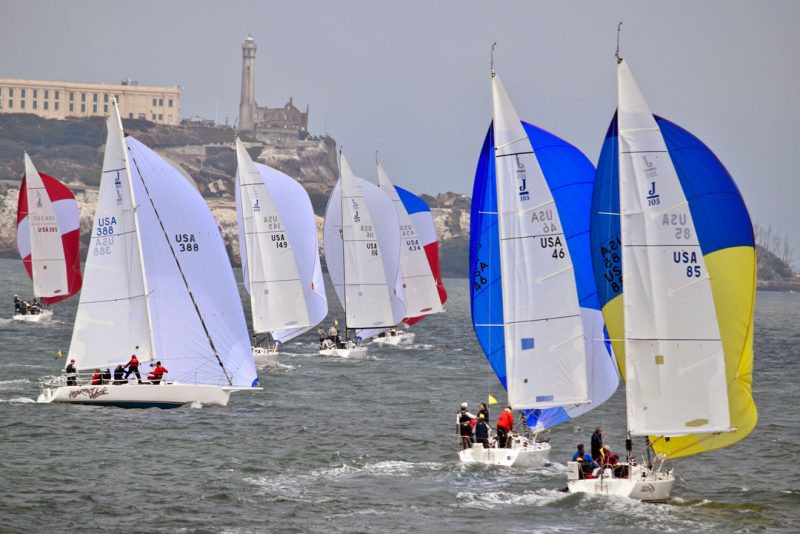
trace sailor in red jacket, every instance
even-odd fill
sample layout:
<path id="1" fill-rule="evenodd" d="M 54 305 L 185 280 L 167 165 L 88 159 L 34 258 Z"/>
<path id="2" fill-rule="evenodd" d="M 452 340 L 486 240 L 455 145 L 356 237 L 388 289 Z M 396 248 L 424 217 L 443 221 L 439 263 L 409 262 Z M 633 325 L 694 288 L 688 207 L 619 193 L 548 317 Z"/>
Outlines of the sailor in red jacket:
<path id="1" fill-rule="evenodd" d="M 168 373 L 168 370 L 162 366 L 160 361 L 156 361 L 156 366 L 153 370 L 148 373 L 148 380 L 153 384 L 158 384 L 161 382 L 164 373 Z"/>
<path id="2" fill-rule="evenodd" d="M 141 376 L 139 370 L 139 361 L 135 354 L 132 354 L 130 359 L 128 363 L 123 367 L 127 370 L 124 376 L 124 379 L 128 379 L 131 374 L 135 374 L 138 380 L 138 383 L 141 384 Z"/>
<path id="3" fill-rule="evenodd" d="M 514 422 L 511 407 L 507 406 L 500 415 L 496 425 L 498 440 L 498 447 L 503 448 L 510 447 L 511 441 L 508 437 L 508 433 L 512 430 Z"/>

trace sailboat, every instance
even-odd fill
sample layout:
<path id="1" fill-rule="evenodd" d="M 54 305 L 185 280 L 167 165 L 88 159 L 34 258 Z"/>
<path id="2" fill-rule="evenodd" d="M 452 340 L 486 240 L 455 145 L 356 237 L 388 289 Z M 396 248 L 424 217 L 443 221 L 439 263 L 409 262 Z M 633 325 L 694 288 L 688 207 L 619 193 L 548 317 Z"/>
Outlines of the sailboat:
<path id="1" fill-rule="evenodd" d="M 141 363 L 160 361 L 169 370 L 167 378 L 156 385 L 125 380 L 85 382 L 79 374 L 76 385 L 69 385 L 69 376 L 44 381 L 38 402 L 169 408 L 188 403 L 227 405 L 231 392 L 259 386 L 239 293 L 216 221 L 193 183 L 168 162 L 132 137 L 123 138 L 122 124 L 115 101 L 107 123 L 108 131 L 99 193 L 81 294 L 68 355 L 79 371 L 108 369 L 123 364 L 135 353 Z"/>
<path id="2" fill-rule="evenodd" d="M 588 243 L 589 211 L 594 167 L 578 149 L 544 130 L 520 120 L 497 73 L 492 68 L 493 120 L 483 146 L 474 182 L 470 233 L 471 301 L 473 328 L 484 352 L 500 382 L 508 391 L 508 405 L 521 414 L 528 424 L 528 435 L 516 434 L 507 448 L 485 448 L 480 444 L 459 451 L 461 462 L 503 465 L 537 465 L 545 461 L 551 445 L 536 440 L 537 432 L 568 420 L 605 402 L 618 387 L 617 371 L 603 334 L 604 326 L 592 274 Z"/>
<path id="3" fill-rule="evenodd" d="M 82 282 L 80 267 L 80 219 L 78 205 L 72 192 L 62 183 L 53 177 L 38 172 L 29 156 L 24 153 L 25 174 L 20 187 L 17 218 L 17 240 L 20 256 L 33 284 L 33 294 L 45 304 L 53 304 L 66 299 L 80 291 Z M 13 318 L 20 321 L 37 322 L 52 315 L 52 310 L 43 309 L 35 313 L 15 313 Z"/>
<path id="4" fill-rule="evenodd" d="M 400 266 L 405 294 L 406 314 L 400 325 L 387 329 L 370 329 L 358 331 L 357 335 L 363 339 L 372 338 L 373 343 L 392 346 L 413 344 L 416 335 L 406 329 L 429 315 L 443 312 L 447 294 L 444 288 L 439 267 L 438 240 L 430 209 L 422 199 L 407 190 L 393 185 L 382 165 L 377 161 L 379 186 L 391 199 L 398 217 L 401 242 L 400 253 Z"/>
<path id="5" fill-rule="evenodd" d="M 326 261 L 332 282 L 345 314 L 345 341 L 338 346 L 322 347 L 320 354 L 344 357 L 365 357 L 366 349 L 358 340 L 349 340 L 347 336 L 348 329 L 385 329 L 399 324 L 406 314 L 405 295 L 400 267 L 400 239 L 397 216 L 391 199 L 380 188 L 354 175 L 344 155 L 340 153 L 340 177 L 329 198 L 324 225 L 324 245 Z"/>
<path id="6" fill-rule="evenodd" d="M 299 183 L 283 173 L 264 165 L 254 163 L 242 142 L 237 137 L 236 146 L 238 169 L 236 181 L 236 202 L 239 237 L 244 285 L 250 297 L 254 333 L 267 335 L 271 343 L 264 347 L 262 343 L 255 343 L 252 354 L 259 360 L 274 360 L 279 345 L 300 335 L 320 323 L 326 316 L 328 309 L 318 247 L 314 213 L 308 194 Z"/>
<path id="7" fill-rule="evenodd" d="M 610 469 L 597 470 L 593 479 L 582 479 L 575 463 L 568 466 L 570 492 L 612 494 L 650 501 L 667 500 L 674 484 L 674 474 L 664 467 L 664 460 L 705 452 L 736 443 L 750 433 L 758 420 L 751 392 L 753 353 L 753 316 L 755 296 L 756 260 L 752 225 L 743 200 L 730 175 L 711 150 L 689 132 L 667 120 L 652 114 L 625 61 L 617 55 L 618 104 L 601 152 L 592 206 L 592 258 L 602 307 L 616 356 L 626 382 L 627 460 L 619 477 Z M 633 437 L 647 436 L 643 460 L 635 461 L 632 451 Z M 654 462 L 650 454 L 650 448 L 657 454 Z"/>

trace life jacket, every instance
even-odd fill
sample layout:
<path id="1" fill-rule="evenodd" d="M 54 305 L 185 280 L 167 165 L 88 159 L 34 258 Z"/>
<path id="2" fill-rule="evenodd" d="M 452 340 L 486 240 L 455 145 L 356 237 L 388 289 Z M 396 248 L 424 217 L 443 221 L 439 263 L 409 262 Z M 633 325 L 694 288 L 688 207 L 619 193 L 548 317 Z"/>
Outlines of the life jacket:
<path id="1" fill-rule="evenodd" d="M 460 413 L 459 422 L 462 435 L 471 433 L 473 419 L 467 415 L 466 411 L 461 411 Z"/>
<path id="2" fill-rule="evenodd" d="M 154 369 L 148 374 L 148 378 L 151 380 L 161 380 L 165 372 L 168 372 L 168 370 L 162 366 L 158 366 Z"/>
<path id="3" fill-rule="evenodd" d="M 101 372 L 94 372 L 92 376 L 92 385 L 101 385 L 102 383 L 102 376 Z"/>
<path id="4" fill-rule="evenodd" d="M 127 365 L 131 367 L 132 368 L 138 368 L 139 364 L 138 358 L 136 356 L 132 356 L 130 360 Z"/>
<path id="5" fill-rule="evenodd" d="M 497 428 L 502 430 L 509 431 L 513 428 L 513 415 L 509 412 L 504 410 L 499 417 L 497 424 Z"/>

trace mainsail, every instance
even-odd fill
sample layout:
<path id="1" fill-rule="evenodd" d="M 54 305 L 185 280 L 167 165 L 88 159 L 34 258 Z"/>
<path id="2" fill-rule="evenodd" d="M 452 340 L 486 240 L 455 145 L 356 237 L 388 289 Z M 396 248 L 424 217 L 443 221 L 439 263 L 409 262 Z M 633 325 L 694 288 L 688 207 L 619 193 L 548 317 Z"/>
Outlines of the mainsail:
<path id="1" fill-rule="evenodd" d="M 123 139 L 118 111 L 115 105 L 108 121 L 109 130 L 97 209 L 86 269 L 86 280 L 79 305 L 70 351 L 80 369 L 109 367 L 126 361 L 133 352 L 143 361 L 161 359 L 170 371 L 170 379 L 180 382 L 241 387 L 257 385 L 257 377 L 242 307 L 232 270 L 215 220 L 195 187 L 168 162 L 131 137 Z"/>
<path id="2" fill-rule="evenodd" d="M 382 166 L 378 164 L 379 186 L 393 202 L 398 217 L 400 237 L 400 267 L 405 295 L 406 315 L 401 324 L 411 326 L 429 315 L 444 311 L 443 305 L 447 298 L 439 267 L 438 240 L 430 209 L 422 199 L 406 190 L 393 185 Z M 384 332 L 385 328 L 358 330 L 357 335 L 363 339 L 373 337 Z"/>
<path id="3" fill-rule="evenodd" d="M 753 315 L 755 295 L 755 249 L 751 222 L 741 195 L 723 165 L 701 141 L 673 123 L 651 114 L 624 60 L 618 66 L 618 111 L 612 120 L 600 156 L 592 208 L 592 257 L 602 308 L 618 360 L 627 382 L 628 422 L 633 434 L 650 434 L 654 449 L 673 457 L 689 455 L 730 445 L 745 437 L 754 427 L 758 416 L 751 396 Z"/>
<path id="4" fill-rule="evenodd" d="M 33 283 L 34 295 L 49 304 L 65 300 L 80 290 L 82 281 L 80 269 L 80 220 L 77 202 L 69 189 L 55 178 L 39 173 L 26 152 L 24 156 L 25 172 L 20 189 L 17 218 L 17 240 L 20 256 Z"/>
<path id="5" fill-rule="evenodd" d="M 397 217 L 391 200 L 381 189 L 365 180 L 355 177 L 346 160 L 342 154 L 340 165 L 340 178 L 331 194 L 326 211 L 324 230 L 324 246 L 326 262 L 337 296 L 344 306 L 346 313 L 346 327 L 351 328 L 383 328 L 400 324 L 405 314 L 404 294 L 400 266 L 400 242 Z"/>
<path id="6" fill-rule="evenodd" d="M 615 366 L 604 341 L 604 329 L 591 270 L 588 247 L 588 213 L 594 169 L 584 155 L 573 146 L 535 126 L 520 122 L 496 75 L 493 82 L 495 98 L 495 120 L 486 137 L 476 173 L 471 214 L 470 251 L 472 319 L 477 337 L 490 363 L 504 387 L 508 387 L 510 404 L 515 408 L 533 408 L 528 423 L 541 429 L 555 425 L 601 404 L 615 391 L 618 381 Z"/>
<path id="7" fill-rule="evenodd" d="M 283 343 L 301 334 L 321 322 L 327 313 L 327 302 L 319 255 L 313 207 L 305 190 L 299 183 L 288 176 L 267 166 L 254 163 L 238 138 L 236 142 L 238 163 L 236 199 L 240 249 L 245 288 L 250 296 L 254 331 L 258 333 L 269 332 L 276 341 Z"/>

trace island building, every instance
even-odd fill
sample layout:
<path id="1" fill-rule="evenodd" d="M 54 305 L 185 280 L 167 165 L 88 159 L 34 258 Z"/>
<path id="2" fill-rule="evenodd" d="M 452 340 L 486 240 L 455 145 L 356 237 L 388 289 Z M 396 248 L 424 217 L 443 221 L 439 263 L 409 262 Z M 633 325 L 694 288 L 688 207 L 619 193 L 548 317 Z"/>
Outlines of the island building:
<path id="1" fill-rule="evenodd" d="M 180 87 L 176 85 L 167 87 L 151 86 L 141 86 L 135 81 L 128 79 L 117 85 L 58 81 L 49 81 L 0 78 L 0 113 L 26 113 L 33 114 L 49 119 L 63 119 L 74 117 L 106 116 L 109 112 L 109 107 L 112 96 L 118 100 L 121 118 L 145 119 L 158 124 L 177 125 L 180 121 Z"/>
<path id="2" fill-rule="evenodd" d="M 238 129 L 246 131 L 270 131 L 274 132 L 283 131 L 295 133 L 300 132 L 307 132 L 308 127 L 309 107 L 303 113 L 294 105 L 292 97 L 283 107 L 276 108 L 262 107 L 258 106 L 255 100 L 255 60 L 257 47 L 252 36 L 248 35 L 242 46 L 242 71 L 241 92 Z"/>

